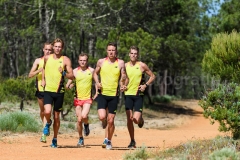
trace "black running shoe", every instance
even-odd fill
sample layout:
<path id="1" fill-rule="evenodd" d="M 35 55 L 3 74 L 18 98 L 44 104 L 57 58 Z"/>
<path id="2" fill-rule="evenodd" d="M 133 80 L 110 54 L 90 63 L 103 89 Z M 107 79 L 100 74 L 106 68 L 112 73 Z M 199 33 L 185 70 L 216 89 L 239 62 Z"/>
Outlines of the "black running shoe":
<path id="1" fill-rule="evenodd" d="M 138 125 L 139 128 L 142 128 L 144 124 L 144 120 L 145 119 L 141 118 L 141 121 Z"/>
<path id="2" fill-rule="evenodd" d="M 84 124 L 84 136 L 88 136 L 90 133 L 89 124 Z"/>
<path id="3" fill-rule="evenodd" d="M 136 144 L 135 140 L 131 140 L 130 145 L 129 143 L 128 148 L 136 148 Z"/>

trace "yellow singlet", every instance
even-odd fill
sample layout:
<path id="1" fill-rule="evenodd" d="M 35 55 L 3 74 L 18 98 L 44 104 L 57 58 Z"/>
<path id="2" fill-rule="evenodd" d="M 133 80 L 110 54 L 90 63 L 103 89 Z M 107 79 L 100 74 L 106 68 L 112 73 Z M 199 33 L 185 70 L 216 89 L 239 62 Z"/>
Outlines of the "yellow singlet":
<path id="1" fill-rule="evenodd" d="M 39 72 L 37 76 L 36 77 L 36 87 L 37 91 L 39 91 L 43 92 L 44 90 L 45 89 L 41 86 L 42 78 L 42 72 Z M 39 64 L 37 69 L 42 68 L 43 68 L 44 62 L 44 57 L 42 57 L 39 62 Z"/>
<path id="2" fill-rule="evenodd" d="M 107 58 L 106 57 L 102 65 L 100 72 L 101 82 L 102 86 L 101 91 L 102 95 L 111 96 L 116 96 L 118 93 L 118 86 L 120 75 L 120 69 L 118 63 L 118 59 L 113 63 L 109 63 Z"/>
<path id="3" fill-rule="evenodd" d="M 137 95 L 138 93 L 138 88 L 142 80 L 142 76 L 143 74 L 140 68 L 140 63 L 138 62 L 133 66 L 130 65 L 130 62 L 128 62 L 126 66 L 126 70 L 129 80 L 129 82 L 127 88 L 128 88 L 126 92 L 125 90 L 125 95 Z"/>
<path id="4" fill-rule="evenodd" d="M 86 70 L 84 71 L 83 72 L 79 66 L 75 77 L 76 83 L 76 95 L 79 100 L 84 100 L 91 99 L 91 95 L 92 79 L 92 75 L 93 77 L 92 73 L 89 68 Z"/>
<path id="5" fill-rule="evenodd" d="M 64 56 L 62 56 L 58 59 L 54 59 L 54 54 L 51 54 L 48 59 L 45 68 L 45 80 L 46 82 L 45 91 L 60 93 L 63 93 L 64 91 L 64 77 L 59 71 L 59 67 L 65 68 L 64 67 L 63 60 Z"/>

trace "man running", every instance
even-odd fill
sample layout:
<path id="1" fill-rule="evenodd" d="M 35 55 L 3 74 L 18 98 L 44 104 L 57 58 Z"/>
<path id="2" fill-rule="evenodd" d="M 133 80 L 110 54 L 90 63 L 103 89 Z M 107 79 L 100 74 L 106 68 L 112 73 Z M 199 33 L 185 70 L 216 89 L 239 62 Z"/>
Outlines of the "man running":
<path id="1" fill-rule="evenodd" d="M 143 93 L 144 91 L 147 87 L 149 85 L 154 81 L 155 77 L 155 76 L 146 64 L 140 61 L 138 61 L 139 53 L 139 48 L 135 46 L 131 46 L 130 49 L 129 58 L 130 56 L 130 61 L 125 64 L 126 70 L 128 77 L 128 82 L 127 89 L 125 92 L 125 106 L 127 118 L 127 125 L 131 141 L 128 147 L 129 148 L 135 148 L 136 144 L 134 136 L 134 128 L 133 123 L 138 124 L 139 128 L 143 128 L 144 121 L 142 117 L 143 105 Z M 145 83 L 143 83 L 143 77 L 144 73 L 145 73 L 150 77 L 148 81 Z"/>
<path id="2" fill-rule="evenodd" d="M 36 76 L 36 91 L 35 95 L 37 98 L 40 110 L 40 116 L 42 121 L 43 127 L 46 123 L 46 120 L 44 116 L 44 104 L 43 100 L 44 94 L 44 89 L 41 84 L 42 82 L 42 73 L 44 62 L 44 57 L 52 53 L 52 47 L 51 43 L 45 42 L 43 48 L 43 56 L 40 58 L 35 59 L 35 60 L 31 69 L 29 73 L 29 78 Z M 39 141 L 46 143 L 46 137 L 43 133 Z"/>
<path id="3" fill-rule="evenodd" d="M 45 86 L 44 97 L 44 111 L 47 122 L 43 130 L 43 134 L 47 136 L 51 133 L 49 129 L 51 125 L 52 122 L 50 118 L 51 118 L 52 108 L 52 104 L 54 105 L 53 110 L 53 111 L 54 125 L 53 123 L 54 134 L 51 146 L 53 148 L 57 148 L 57 137 L 60 125 L 60 115 L 59 115 L 63 108 L 62 108 L 64 96 L 64 77 L 68 77 L 66 78 L 71 79 L 73 78 L 73 73 L 71 64 L 71 60 L 66 56 L 62 56 L 62 51 L 64 46 L 64 42 L 60 39 L 58 38 L 53 41 L 53 49 L 54 53 L 49 55 L 45 57 L 45 65 L 43 72 L 43 76 L 42 85 Z"/>
<path id="4" fill-rule="evenodd" d="M 88 55 L 84 53 L 83 53 L 79 55 L 78 64 L 79 62 L 79 67 L 78 67 L 73 70 L 73 74 L 75 79 L 75 84 L 76 88 L 75 92 L 74 103 L 77 119 L 77 127 L 79 136 L 79 140 L 78 141 L 77 146 L 80 147 L 84 146 L 84 140 L 82 132 L 83 127 L 82 126 L 82 122 L 84 126 L 84 136 L 88 136 L 90 133 L 89 125 L 88 120 L 88 116 L 92 102 L 92 97 L 91 93 L 92 87 L 93 75 L 94 69 L 88 66 Z M 73 80 L 69 79 L 66 85 L 66 88 L 70 89 L 74 87 Z"/>
<path id="5" fill-rule="evenodd" d="M 109 42 L 106 49 L 107 53 L 107 57 L 98 60 L 94 74 L 94 79 L 96 83 L 97 87 L 100 91 L 102 93 L 98 94 L 97 100 L 98 104 L 98 115 L 103 124 L 103 128 L 107 127 L 107 139 L 104 140 L 103 146 L 106 146 L 106 149 L 112 149 L 112 142 L 111 142 L 113 134 L 115 129 L 114 120 L 116 113 L 119 96 L 118 93 L 119 80 L 121 76 L 121 78 L 120 82 L 121 82 L 120 86 L 121 86 L 120 90 L 123 91 L 127 88 L 126 87 L 123 83 L 123 82 L 126 78 L 127 77 L 125 69 L 124 61 L 117 58 L 116 59 L 117 53 L 117 46 L 115 43 Z M 98 76 L 100 73 L 100 81 Z M 108 113 L 107 115 L 107 111 L 108 109 Z"/>

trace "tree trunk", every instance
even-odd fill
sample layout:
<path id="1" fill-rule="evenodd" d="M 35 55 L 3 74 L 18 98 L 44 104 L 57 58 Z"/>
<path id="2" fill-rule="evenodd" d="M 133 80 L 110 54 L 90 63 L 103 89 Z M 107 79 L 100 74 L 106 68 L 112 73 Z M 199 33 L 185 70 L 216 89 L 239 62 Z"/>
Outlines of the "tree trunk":
<path id="1" fill-rule="evenodd" d="M 84 46 L 85 34 L 84 30 L 81 29 L 80 40 L 80 44 L 79 53 L 85 52 L 84 51 Z"/>
<path id="2" fill-rule="evenodd" d="M 123 96 L 124 96 L 122 92 L 120 92 L 119 97 L 118 109 L 116 109 L 120 112 L 122 108 L 123 102 L 124 104 L 124 100 Z"/>
<path id="3" fill-rule="evenodd" d="M 169 71 L 165 70 L 164 69 L 163 76 L 160 75 L 160 83 L 159 88 L 160 92 L 160 96 L 166 95 L 167 93 L 167 72 Z"/>
<path id="4" fill-rule="evenodd" d="M 14 44 L 15 48 L 14 46 L 16 55 L 15 61 L 16 73 L 18 77 L 19 75 L 19 62 L 18 64 L 19 60 L 19 54 L 18 49 L 19 51 L 18 47 L 19 49 L 18 44 L 18 40 L 15 41 L 15 46 Z M 27 44 L 27 49 L 29 47 Z M 29 63 L 28 61 L 26 64 Z"/>
<path id="5" fill-rule="evenodd" d="M 38 4 L 39 16 L 39 23 L 40 33 L 43 29 L 43 24 L 42 11 L 42 0 L 38 0 Z M 41 38 L 41 43 L 44 43 L 43 39 L 43 35 L 41 35 L 40 40 Z"/>
<path id="6" fill-rule="evenodd" d="M 89 54 L 92 55 L 93 58 L 95 58 L 95 52 L 96 40 L 96 36 L 91 33 L 89 35 L 88 50 Z"/>
<path id="7" fill-rule="evenodd" d="M 9 63 L 9 77 L 12 78 L 16 77 L 16 72 L 14 64 L 14 55 L 15 57 L 13 50 L 14 44 L 10 37 L 9 30 L 10 26 L 9 28 L 10 24 L 9 26 L 8 16 L 7 5 L 8 4 L 4 3 L 4 11 L 6 19 L 5 28 L 6 28 L 5 33 L 5 38 L 7 42 L 8 46 L 7 51 L 8 49 L 8 54 L 7 52 L 9 60 L 9 61 L 8 65 Z"/>
<path id="8" fill-rule="evenodd" d="M 1 51 L 0 55 L 1 53 L 0 60 L 0 79 L 2 76 L 2 72 L 4 61 L 4 55 L 5 51 L 3 47 L 1 50 Z"/>
<path id="9" fill-rule="evenodd" d="M 25 58 L 26 62 L 26 70 L 29 71 L 30 69 L 30 63 L 29 65 L 31 52 L 30 46 L 31 46 L 29 42 L 29 40 L 27 37 L 26 42 L 26 60 Z"/>
<path id="10" fill-rule="evenodd" d="M 68 46 L 69 46 L 70 51 L 71 55 L 72 67 L 74 68 L 78 66 L 78 57 L 76 55 L 75 50 L 73 46 L 72 36 L 70 36 L 69 41 L 70 41 Z"/>
<path id="11" fill-rule="evenodd" d="M 49 36 L 50 38 L 49 33 L 49 24 L 50 20 L 49 11 L 46 1 L 44 6 L 45 8 L 45 18 L 44 27 L 45 41 L 49 41 Z"/>

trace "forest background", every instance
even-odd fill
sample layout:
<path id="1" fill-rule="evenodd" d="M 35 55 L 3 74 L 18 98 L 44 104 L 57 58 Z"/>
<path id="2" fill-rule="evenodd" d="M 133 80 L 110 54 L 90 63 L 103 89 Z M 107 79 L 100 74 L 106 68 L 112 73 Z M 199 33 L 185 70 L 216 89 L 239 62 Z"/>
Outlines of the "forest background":
<path id="1" fill-rule="evenodd" d="M 110 40 L 118 43 L 118 58 L 128 61 L 129 46 L 133 45 L 140 47 L 140 59 L 147 64 L 153 70 L 157 77 L 154 83 L 149 87 L 147 92 L 149 96 L 157 95 L 161 96 L 168 95 L 184 98 L 190 98 L 199 99 L 203 90 L 208 86 L 212 85 L 213 79 L 211 76 L 203 73 L 201 65 L 204 55 L 211 45 L 212 37 L 218 33 L 225 32 L 231 33 L 234 30 L 238 31 L 240 27 L 240 2 L 236 0 L 129 0 L 73 0 L 69 1 L 61 0 L 0 0 L 0 42 L 1 46 L 0 51 L 0 74 L 1 80 L 10 80 L 2 90 L 6 93 L 7 89 L 22 95 L 18 88 L 11 87 L 12 83 L 11 79 L 19 78 L 24 81 L 28 74 L 35 59 L 42 56 L 42 48 L 45 41 L 52 41 L 56 38 L 61 38 L 65 41 L 64 54 L 71 59 L 74 69 L 77 65 L 78 55 L 82 52 L 88 53 L 90 57 L 89 65 L 95 67 L 97 60 L 106 56 L 106 45 Z M 26 97 L 25 93 L 22 98 Z"/>

